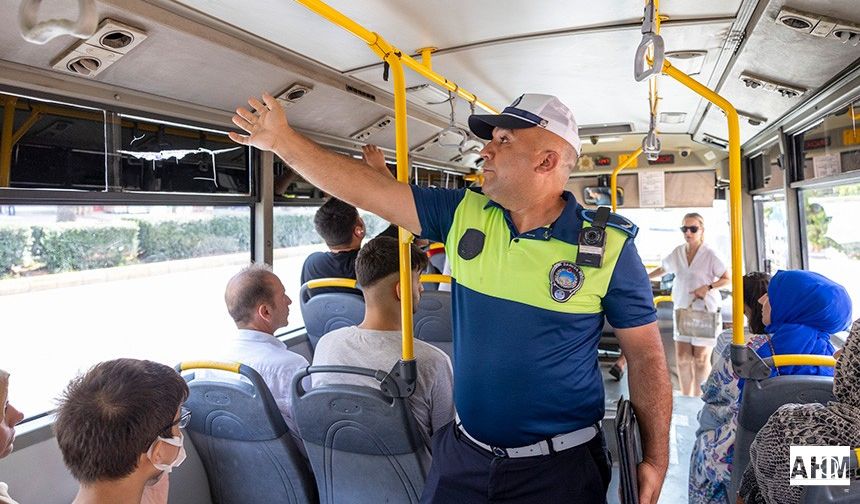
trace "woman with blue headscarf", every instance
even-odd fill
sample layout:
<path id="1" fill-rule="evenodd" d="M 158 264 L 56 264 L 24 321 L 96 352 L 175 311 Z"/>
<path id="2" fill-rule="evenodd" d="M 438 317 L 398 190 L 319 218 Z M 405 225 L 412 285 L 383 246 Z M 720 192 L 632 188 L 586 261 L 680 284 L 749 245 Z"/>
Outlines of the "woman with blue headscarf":
<path id="1" fill-rule="evenodd" d="M 760 357 L 765 358 L 775 355 L 799 354 L 832 356 L 835 350 L 829 339 L 833 333 L 847 330 L 850 326 L 852 310 L 851 300 L 845 288 L 820 274 L 803 270 L 778 271 L 770 283 L 768 292 L 759 299 L 762 309 L 762 319 L 766 326 L 765 330 L 769 334 L 768 343 L 755 350 Z M 785 375 L 833 375 L 833 368 L 824 366 L 789 366 L 774 369 L 770 376 Z M 743 390 L 743 379 L 737 384 Z"/>

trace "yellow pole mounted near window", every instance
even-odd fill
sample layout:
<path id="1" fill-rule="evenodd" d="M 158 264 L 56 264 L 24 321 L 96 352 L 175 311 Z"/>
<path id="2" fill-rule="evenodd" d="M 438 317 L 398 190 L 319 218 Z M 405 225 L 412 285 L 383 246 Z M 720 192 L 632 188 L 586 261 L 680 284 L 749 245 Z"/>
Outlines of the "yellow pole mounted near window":
<path id="1" fill-rule="evenodd" d="M 640 147 L 631 153 L 627 159 L 621 163 L 612 172 L 610 177 L 611 201 L 612 212 L 617 212 L 617 178 L 619 173 L 631 165 L 638 157 L 642 152 L 642 148 Z"/>
<path id="2" fill-rule="evenodd" d="M 397 178 L 400 182 L 409 183 L 409 172 L 405 78 L 403 69 L 404 65 L 441 87 L 492 113 L 499 112 L 480 100 L 474 95 L 431 70 L 430 49 L 423 51 L 425 65 L 404 54 L 378 34 L 370 31 L 320 0 L 295 0 L 307 8 L 333 23 L 343 28 L 367 43 L 374 52 L 390 66 L 393 80 L 395 115 Z M 402 361 L 414 361 L 413 321 L 412 300 L 411 233 L 401 227 L 399 231 L 399 241 L 402 341 Z"/>

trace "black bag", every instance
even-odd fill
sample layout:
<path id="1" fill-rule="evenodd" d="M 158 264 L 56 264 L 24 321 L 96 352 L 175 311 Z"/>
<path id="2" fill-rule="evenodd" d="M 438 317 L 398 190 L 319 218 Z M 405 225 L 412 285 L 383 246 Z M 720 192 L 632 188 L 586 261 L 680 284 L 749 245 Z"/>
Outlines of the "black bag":
<path id="1" fill-rule="evenodd" d="M 619 495 L 621 504 L 639 504 L 637 466 L 640 461 L 640 439 L 635 415 L 631 402 L 622 396 L 617 404 L 616 423 L 616 435 L 619 458 L 619 470 L 620 476 Z"/>

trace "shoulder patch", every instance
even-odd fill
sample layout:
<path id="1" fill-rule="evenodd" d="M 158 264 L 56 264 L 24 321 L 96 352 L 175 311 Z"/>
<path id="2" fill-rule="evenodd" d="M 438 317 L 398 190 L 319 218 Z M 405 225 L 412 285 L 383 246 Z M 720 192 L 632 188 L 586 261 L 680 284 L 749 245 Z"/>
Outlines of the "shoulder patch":
<path id="1" fill-rule="evenodd" d="M 638 233 L 639 228 L 630 220 L 616 213 L 610 213 L 610 216 L 606 226 L 622 231 L 630 237 L 635 238 Z M 595 217 L 596 211 L 582 208 L 580 211 L 580 217 L 585 221 L 592 223 Z"/>

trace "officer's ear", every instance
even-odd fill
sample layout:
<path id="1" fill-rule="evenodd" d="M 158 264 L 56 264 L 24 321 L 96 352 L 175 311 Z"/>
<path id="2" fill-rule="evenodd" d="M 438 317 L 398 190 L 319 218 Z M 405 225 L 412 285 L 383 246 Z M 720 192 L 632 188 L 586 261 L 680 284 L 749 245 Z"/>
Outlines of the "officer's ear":
<path id="1" fill-rule="evenodd" d="M 402 297 L 400 285 L 400 281 L 399 280 L 394 284 L 395 296 L 398 302 L 401 301 Z"/>
<path id="2" fill-rule="evenodd" d="M 552 172 L 560 167 L 562 162 L 561 154 L 554 150 L 548 150 L 543 152 L 540 162 L 536 169 L 536 173 L 548 173 Z"/>

